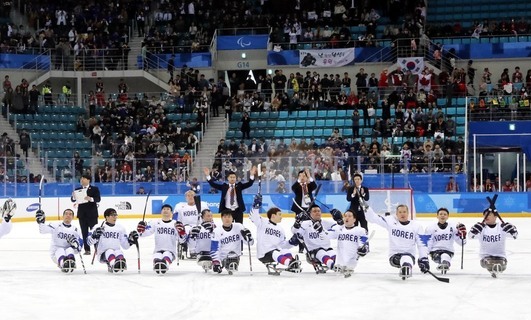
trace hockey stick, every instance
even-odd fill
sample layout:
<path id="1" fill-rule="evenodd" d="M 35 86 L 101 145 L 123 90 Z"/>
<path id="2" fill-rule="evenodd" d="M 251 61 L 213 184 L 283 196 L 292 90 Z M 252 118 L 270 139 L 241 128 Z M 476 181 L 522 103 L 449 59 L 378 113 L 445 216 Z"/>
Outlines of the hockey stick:
<path id="1" fill-rule="evenodd" d="M 500 220 L 503 223 L 501 224 L 505 223 L 497 210 L 495 204 L 498 197 L 498 193 L 497 195 L 496 193 L 492 199 L 488 196 L 487 195 L 487 199 L 489 202 L 489 209 L 491 209 L 494 213 Z M 486 217 L 486 215 L 484 219 L 483 223 L 485 221 Z"/>
<path id="2" fill-rule="evenodd" d="M 147 195 L 144 208 L 143 214 L 142 221 L 145 221 L 146 210 L 147 208 L 148 200 L 150 196 L 151 192 L 151 190 L 150 190 Z"/>
<path id="3" fill-rule="evenodd" d="M 464 261 L 464 240 L 462 237 L 461 242 L 462 242 L 461 245 L 462 245 L 461 248 L 462 248 L 461 253 L 461 269 L 463 269 Z"/>
<path id="4" fill-rule="evenodd" d="M 87 274 L 83 258 L 80 250 L 78 250 L 79 257 L 81 262 L 84 274 Z"/>
<path id="5" fill-rule="evenodd" d="M 39 210 L 41 210 L 42 202 L 42 197 L 43 185 L 44 177 L 42 174 L 39 184 L 39 196 L 38 200 L 39 206 Z"/>
<path id="6" fill-rule="evenodd" d="M 252 276 L 253 274 L 252 264 L 251 253 L 251 247 L 249 242 L 247 241 L 248 248 L 249 258 L 250 275 Z"/>
<path id="7" fill-rule="evenodd" d="M 199 195 L 195 195 L 194 197 L 194 201 L 198 215 L 197 221 L 197 225 L 201 224 L 200 223 L 201 215 L 201 196 Z"/>
<path id="8" fill-rule="evenodd" d="M 95 264 L 94 263 L 97 250 L 97 242 L 94 246 L 94 253 L 92 258 L 91 265 Z M 100 226 L 100 228 L 103 228 L 105 221 L 105 219 Z"/>
<path id="9" fill-rule="evenodd" d="M 450 279 L 448 278 L 440 277 L 431 272 L 432 271 L 426 270 L 428 271 L 424 272 L 429 274 L 439 281 L 446 283 L 449 283 L 450 281 Z"/>
<path id="10" fill-rule="evenodd" d="M 135 240 L 135 245 L 137 249 L 137 258 L 138 272 L 140 275 L 141 271 L 140 255 L 139 244 L 138 240 L 139 239 Z"/>
<path id="11" fill-rule="evenodd" d="M 261 177 L 262 175 L 261 164 L 258 164 L 257 168 L 258 174 L 258 195 L 261 195 Z"/>

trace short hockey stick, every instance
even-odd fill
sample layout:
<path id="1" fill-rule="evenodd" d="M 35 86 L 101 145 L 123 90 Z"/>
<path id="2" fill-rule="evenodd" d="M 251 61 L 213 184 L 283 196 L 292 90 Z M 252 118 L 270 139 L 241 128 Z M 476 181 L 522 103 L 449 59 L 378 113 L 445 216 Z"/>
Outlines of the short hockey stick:
<path id="1" fill-rule="evenodd" d="M 492 200 L 488 195 L 487 198 L 488 202 L 489 200 L 489 209 L 491 209 L 494 213 L 500 220 L 503 223 L 505 223 L 497 210 L 495 204 L 498 197 L 498 194 L 495 194 Z"/>
<path id="2" fill-rule="evenodd" d="M 194 197 L 194 201 L 196 208 L 198 216 L 197 221 L 197 225 L 199 225 L 200 224 L 201 216 L 201 197 L 200 195 L 195 195 Z"/>
<path id="3" fill-rule="evenodd" d="M 151 192 L 151 190 L 150 190 L 147 195 L 144 208 L 143 214 L 142 221 L 145 221 L 145 217 L 148 203 L 148 200 L 150 196 Z"/>
<path id="4" fill-rule="evenodd" d="M 140 254 L 138 239 L 136 241 L 135 239 L 135 244 L 137 251 L 137 259 L 138 271 L 139 275 L 141 273 L 141 269 Z"/>
<path id="5" fill-rule="evenodd" d="M 247 241 L 249 257 L 249 261 L 250 273 L 251 277 L 253 274 L 252 264 L 251 251 L 251 247 L 249 242 Z"/>
<path id="6" fill-rule="evenodd" d="M 431 275 L 436 279 L 439 281 L 446 283 L 449 283 L 450 281 L 450 279 L 448 278 L 440 277 L 436 275 L 430 271 L 429 270 L 424 273 L 427 273 Z"/>
<path id="7" fill-rule="evenodd" d="M 39 183 L 39 196 L 38 200 L 39 206 L 39 210 L 41 210 L 42 200 L 43 183 L 44 179 L 44 175 L 42 175 Z"/>
<path id="8" fill-rule="evenodd" d="M 83 258 L 80 250 L 78 250 L 79 258 L 80 258 L 80 262 L 81 262 L 84 274 L 87 274 Z"/>
<path id="9" fill-rule="evenodd" d="M 91 265 L 95 264 L 94 263 L 97 250 L 97 242 L 94 246 L 94 253 L 92 258 Z M 105 219 L 100 226 L 100 228 L 103 228 L 105 221 Z"/>

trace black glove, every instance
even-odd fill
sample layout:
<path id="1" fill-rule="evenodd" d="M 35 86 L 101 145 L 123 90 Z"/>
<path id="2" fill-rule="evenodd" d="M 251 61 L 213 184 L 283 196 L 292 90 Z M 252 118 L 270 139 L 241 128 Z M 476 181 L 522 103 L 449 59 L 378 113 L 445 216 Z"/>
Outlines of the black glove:
<path id="1" fill-rule="evenodd" d="M 138 242 L 139 235 L 137 231 L 131 231 L 129 235 L 128 236 L 128 241 L 130 245 L 137 244 Z"/>
<path id="2" fill-rule="evenodd" d="M 514 237 L 517 233 L 517 229 L 516 228 L 513 224 L 509 223 L 502 223 L 501 225 L 504 232 L 508 233 Z"/>
<path id="3" fill-rule="evenodd" d="M 201 225 L 209 232 L 211 233 L 215 227 L 214 223 L 212 222 L 203 222 Z"/>
<path id="4" fill-rule="evenodd" d="M 36 222 L 39 224 L 44 224 L 45 222 L 45 215 L 44 211 L 43 211 L 39 209 L 38 211 L 37 209 L 36 216 Z"/>
<path id="5" fill-rule="evenodd" d="M 248 241 L 246 242 L 251 242 L 252 240 L 252 235 L 250 231 L 251 230 L 246 229 L 242 229 L 244 230 L 241 230 L 241 234 L 244 240 Z"/>
<path id="6" fill-rule="evenodd" d="M 289 239 L 288 243 L 293 246 L 298 246 L 300 244 L 299 239 L 297 234 L 295 234 Z"/>
<path id="7" fill-rule="evenodd" d="M 424 273 L 428 272 L 430 268 L 429 263 L 429 261 L 427 257 L 425 257 L 418 260 L 418 264 L 421 272 Z"/>
<path id="8" fill-rule="evenodd" d="M 301 220 L 297 219 L 296 219 L 293 225 L 293 228 L 298 229 L 301 227 Z"/>
<path id="9" fill-rule="evenodd" d="M 367 245 L 362 245 L 364 246 L 359 247 L 357 251 L 358 255 L 362 257 L 363 257 L 368 253 L 368 249 Z"/>
<path id="10" fill-rule="evenodd" d="M 190 231 L 190 238 L 194 239 L 199 235 L 200 231 L 200 226 L 197 226 L 193 227 Z"/>
<path id="11" fill-rule="evenodd" d="M 103 229 L 100 227 L 98 227 L 94 229 L 91 236 L 92 236 L 93 239 L 99 239 L 103 233 Z"/>
<path id="12" fill-rule="evenodd" d="M 466 228 L 464 224 L 459 223 L 456 227 L 457 227 L 457 234 L 458 234 L 460 239 L 466 239 L 466 237 L 467 233 Z"/>
<path id="13" fill-rule="evenodd" d="M 331 215 L 334 221 L 339 222 L 339 221 L 343 221 L 342 212 L 337 209 L 332 209 L 330 212 Z"/>
<path id="14" fill-rule="evenodd" d="M 71 235 L 71 234 L 66 237 L 66 240 L 69 244 L 74 250 L 79 251 L 80 249 L 79 242 L 74 235 Z"/>
<path id="15" fill-rule="evenodd" d="M 175 223 L 175 227 L 178 232 L 179 236 L 183 237 L 186 233 L 185 228 L 182 222 L 178 221 Z"/>
<path id="16" fill-rule="evenodd" d="M 313 222 L 313 226 L 314 230 L 318 232 L 319 233 L 321 233 L 323 231 L 323 227 L 320 221 L 318 220 Z"/>
<path id="17" fill-rule="evenodd" d="M 145 230 L 147 225 L 145 221 L 140 221 L 137 226 L 137 232 L 141 234 L 146 231 Z"/>
<path id="18" fill-rule="evenodd" d="M 484 227 L 484 224 L 482 223 L 476 223 L 470 230 L 471 233 L 475 235 L 477 235 L 481 233 Z"/>
<path id="19" fill-rule="evenodd" d="M 220 261 L 214 261 L 213 264 L 213 271 L 217 273 L 221 273 L 222 271 L 222 267 L 220 263 L 218 262 Z"/>
<path id="20" fill-rule="evenodd" d="M 262 195 L 258 194 L 254 196 L 253 204 L 253 208 L 255 209 L 259 209 L 262 205 Z"/>

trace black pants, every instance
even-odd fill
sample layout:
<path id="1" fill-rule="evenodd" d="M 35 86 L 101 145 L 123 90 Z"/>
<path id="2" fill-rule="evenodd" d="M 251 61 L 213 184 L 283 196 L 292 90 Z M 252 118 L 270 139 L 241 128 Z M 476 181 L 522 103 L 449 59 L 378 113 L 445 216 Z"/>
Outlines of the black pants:
<path id="1" fill-rule="evenodd" d="M 85 251 L 90 251 L 90 247 L 87 243 L 87 241 L 88 231 L 98 223 L 98 219 L 97 217 L 89 218 L 81 217 L 83 218 L 79 218 L 79 222 L 83 239 L 84 247 Z"/>
<path id="2" fill-rule="evenodd" d="M 234 222 L 243 223 L 243 210 L 242 212 L 239 208 L 235 210 L 231 210 Z"/>
<path id="3" fill-rule="evenodd" d="M 356 218 L 357 216 L 355 226 L 361 225 L 360 226 L 363 228 L 368 232 L 368 223 L 365 216 L 365 212 L 362 210 L 355 210 Z"/>

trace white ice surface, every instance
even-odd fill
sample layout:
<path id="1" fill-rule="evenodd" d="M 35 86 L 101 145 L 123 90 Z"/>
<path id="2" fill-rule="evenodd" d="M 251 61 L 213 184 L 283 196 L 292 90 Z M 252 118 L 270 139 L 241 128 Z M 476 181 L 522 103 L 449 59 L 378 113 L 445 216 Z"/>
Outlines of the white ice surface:
<path id="1" fill-rule="evenodd" d="M 166 275 L 158 276 L 152 270 L 151 255 L 154 243 L 153 237 L 140 239 L 141 273 L 137 272 L 137 253 L 134 247 L 125 252 L 129 269 L 123 274 L 115 275 L 108 273 L 105 265 L 98 263 L 91 265 L 89 256 L 83 256 L 88 275 L 83 275 L 78 255 L 78 269 L 72 274 L 62 274 L 49 257 L 49 235 L 39 235 L 37 223 L 14 223 L 12 232 L 0 239 L 0 319 L 57 319 L 61 320 L 80 319 L 157 319 L 328 319 L 460 319 L 531 319 L 531 218 L 508 219 L 519 228 L 519 239 L 507 241 L 508 269 L 495 280 L 478 265 L 478 240 L 470 240 L 464 251 L 464 270 L 460 269 L 461 249 L 456 250 L 451 270 L 446 276 L 450 278 L 450 284 L 440 282 L 428 275 L 421 274 L 415 266 L 413 278 L 403 281 L 398 277 L 398 270 L 389 265 L 387 255 L 387 233 L 377 225 L 370 224 L 369 229 L 377 231 L 371 242 L 371 252 L 360 260 L 353 276 L 346 279 L 333 272 L 317 275 L 309 264 L 303 261 L 303 272 L 299 274 L 284 273 L 277 277 L 267 275 L 266 269 L 255 257 L 255 248 L 251 248 L 253 273 L 249 269 L 249 257 L 246 249 L 241 261 L 240 271 L 233 276 L 204 273 L 195 261 L 185 260 L 178 266 L 174 263 Z M 137 220 L 118 219 L 129 231 L 136 226 Z M 282 222 L 287 234 L 294 220 L 287 218 Z M 469 227 L 479 219 L 473 218 L 458 219 Z M 254 226 L 248 219 L 243 222 L 254 232 Z M 435 219 L 419 218 L 426 225 Z M 437 272 L 432 262 L 432 271 Z"/>

